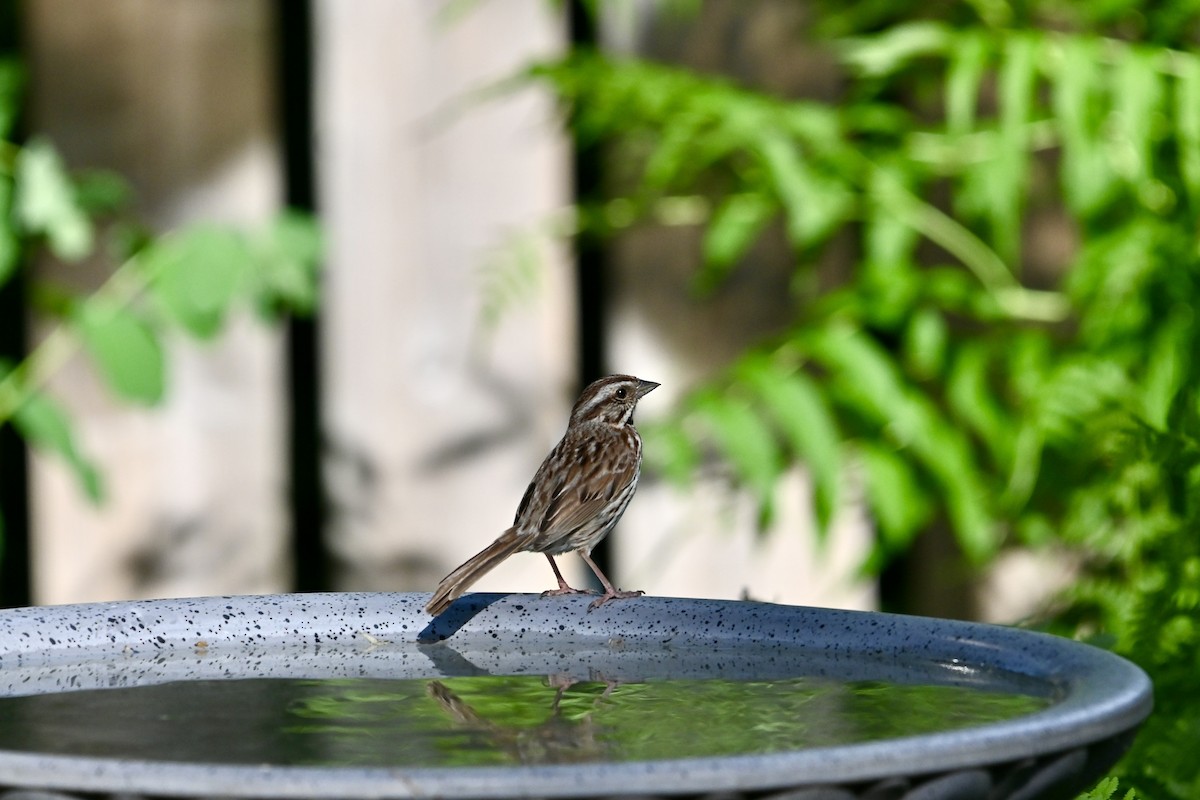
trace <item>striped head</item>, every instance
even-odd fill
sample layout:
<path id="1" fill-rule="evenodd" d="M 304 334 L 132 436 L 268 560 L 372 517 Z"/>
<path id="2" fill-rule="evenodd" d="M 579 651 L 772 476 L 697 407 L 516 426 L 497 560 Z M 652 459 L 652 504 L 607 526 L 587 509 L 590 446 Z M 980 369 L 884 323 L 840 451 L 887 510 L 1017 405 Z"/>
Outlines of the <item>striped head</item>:
<path id="1" fill-rule="evenodd" d="M 599 422 L 615 426 L 632 424 L 634 411 L 638 401 L 660 384 L 627 375 L 612 375 L 595 381 L 585 388 L 573 407 L 569 423 L 571 427 L 582 424 Z"/>

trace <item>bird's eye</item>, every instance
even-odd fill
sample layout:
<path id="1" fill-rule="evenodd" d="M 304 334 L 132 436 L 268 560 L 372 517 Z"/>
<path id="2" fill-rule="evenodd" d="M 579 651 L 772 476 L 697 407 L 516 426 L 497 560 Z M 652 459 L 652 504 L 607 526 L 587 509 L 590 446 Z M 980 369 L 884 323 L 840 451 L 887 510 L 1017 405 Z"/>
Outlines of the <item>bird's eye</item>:
<path id="1" fill-rule="evenodd" d="M 625 399 L 627 396 L 627 389 L 623 387 L 616 389 L 615 396 L 619 399 Z"/>

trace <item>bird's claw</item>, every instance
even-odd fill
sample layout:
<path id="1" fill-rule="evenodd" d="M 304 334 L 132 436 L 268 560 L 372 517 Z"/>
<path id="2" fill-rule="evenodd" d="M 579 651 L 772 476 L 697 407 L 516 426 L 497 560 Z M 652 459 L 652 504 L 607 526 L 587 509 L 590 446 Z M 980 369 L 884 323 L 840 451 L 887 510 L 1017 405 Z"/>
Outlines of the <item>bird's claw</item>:
<path id="1" fill-rule="evenodd" d="M 612 600 L 619 599 L 627 599 L 637 597 L 643 595 L 645 591 L 639 590 L 618 590 L 614 592 L 608 592 L 591 602 L 588 607 L 589 612 L 599 607 Z"/>

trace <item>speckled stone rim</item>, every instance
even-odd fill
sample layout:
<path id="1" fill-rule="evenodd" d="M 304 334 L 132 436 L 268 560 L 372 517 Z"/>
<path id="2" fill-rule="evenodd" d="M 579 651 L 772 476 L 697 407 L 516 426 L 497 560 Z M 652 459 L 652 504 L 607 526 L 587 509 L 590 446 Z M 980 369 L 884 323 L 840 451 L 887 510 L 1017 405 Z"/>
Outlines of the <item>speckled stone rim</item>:
<path id="1" fill-rule="evenodd" d="M 590 598 L 473 594 L 462 598 L 435 621 L 422 611 L 429 594 L 343 593 L 144 601 L 21 609 L 0 612 L 0 696 L 207 678 L 438 677 L 478 674 L 553 674 L 630 680 L 658 676 L 760 677 L 785 674 L 970 683 L 986 676 L 1059 698 L 1051 707 L 1023 717 L 964 730 L 767 755 L 577 765 L 463 768 L 328 768 L 151 762 L 0 751 L 0 774 L 8 786 L 164 796 L 295 797 L 449 797 L 588 796 L 629 793 L 690 794 L 854 784 L 1020 763 L 1109 741 L 1126 740 L 1151 709 L 1151 684 L 1139 668 L 1105 651 L 1057 637 L 997 626 L 892 615 L 742 602 L 647 597 L 610 603 L 589 613 Z"/>

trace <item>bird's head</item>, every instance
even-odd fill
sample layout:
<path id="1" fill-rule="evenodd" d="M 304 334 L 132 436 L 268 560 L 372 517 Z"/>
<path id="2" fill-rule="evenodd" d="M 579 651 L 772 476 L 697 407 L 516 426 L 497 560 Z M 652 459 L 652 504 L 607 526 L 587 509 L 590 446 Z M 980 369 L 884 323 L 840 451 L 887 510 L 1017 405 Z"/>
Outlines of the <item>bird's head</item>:
<path id="1" fill-rule="evenodd" d="M 572 410 L 570 424 L 575 425 L 588 422 L 600 422 L 616 426 L 632 424 L 634 411 L 639 400 L 661 384 L 626 375 L 612 375 L 593 382 L 584 389 Z"/>

